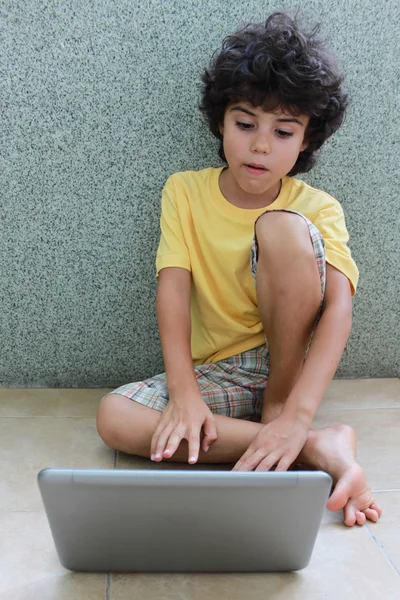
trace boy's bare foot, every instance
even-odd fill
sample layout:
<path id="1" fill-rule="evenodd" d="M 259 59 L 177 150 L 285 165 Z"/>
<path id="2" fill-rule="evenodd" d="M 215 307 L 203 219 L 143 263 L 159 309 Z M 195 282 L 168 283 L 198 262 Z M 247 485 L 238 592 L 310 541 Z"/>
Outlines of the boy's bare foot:
<path id="1" fill-rule="evenodd" d="M 351 427 L 344 425 L 337 425 L 317 430 L 310 430 L 307 445 L 307 450 L 302 452 L 299 458 L 311 465 L 327 472 L 331 475 L 335 486 L 334 490 L 327 503 L 327 508 L 335 512 L 343 508 L 344 516 L 344 523 L 348 526 L 353 526 L 354 524 L 363 525 L 367 519 L 376 522 L 382 514 L 382 509 L 376 503 L 368 486 L 364 472 L 360 465 L 355 461 L 356 451 L 356 436 L 354 431 Z"/>

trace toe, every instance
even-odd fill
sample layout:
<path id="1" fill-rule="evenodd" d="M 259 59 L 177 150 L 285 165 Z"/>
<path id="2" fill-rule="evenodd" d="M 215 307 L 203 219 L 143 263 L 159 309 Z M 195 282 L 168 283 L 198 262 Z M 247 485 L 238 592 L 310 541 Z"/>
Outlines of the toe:
<path id="1" fill-rule="evenodd" d="M 349 499 L 350 495 L 350 486 L 348 482 L 343 477 L 337 484 L 335 488 L 326 505 L 329 510 L 333 511 L 337 511 L 344 508 Z"/>
<path id="2" fill-rule="evenodd" d="M 352 527 L 356 522 L 356 512 L 349 502 L 345 507 L 344 510 L 344 522 L 346 526 Z"/>
<path id="3" fill-rule="evenodd" d="M 375 511 L 378 515 L 379 518 L 382 514 L 382 509 L 378 504 L 374 503 L 372 504 L 371 504 L 369 508 Z"/>
<path id="4" fill-rule="evenodd" d="M 361 511 L 356 511 L 356 520 L 358 525 L 364 525 L 366 521 L 366 515 Z"/>
<path id="5" fill-rule="evenodd" d="M 377 522 L 380 516 L 377 511 L 371 508 L 369 508 L 362 511 L 365 514 L 366 518 L 374 522 Z"/>

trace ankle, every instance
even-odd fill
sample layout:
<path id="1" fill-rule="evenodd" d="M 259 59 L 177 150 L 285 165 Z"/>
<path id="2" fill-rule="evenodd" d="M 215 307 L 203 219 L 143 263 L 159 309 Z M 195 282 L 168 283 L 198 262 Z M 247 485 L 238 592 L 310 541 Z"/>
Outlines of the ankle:
<path id="1" fill-rule="evenodd" d="M 307 440 L 298 458 L 298 460 L 303 462 L 316 468 L 330 473 L 333 478 L 343 472 L 344 467 L 351 467 L 356 461 L 356 436 L 354 431 L 351 427 L 344 425 L 336 425 L 321 429 L 310 429 L 308 435 Z"/>
<path id="2" fill-rule="evenodd" d="M 321 463 L 321 458 L 323 463 L 323 457 L 319 456 L 318 447 L 318 439 L 315 430 L 309 429 L 307 440 L 300 453 L 297 460 L 300 462 L 318 469 L 324 470 Z"/>

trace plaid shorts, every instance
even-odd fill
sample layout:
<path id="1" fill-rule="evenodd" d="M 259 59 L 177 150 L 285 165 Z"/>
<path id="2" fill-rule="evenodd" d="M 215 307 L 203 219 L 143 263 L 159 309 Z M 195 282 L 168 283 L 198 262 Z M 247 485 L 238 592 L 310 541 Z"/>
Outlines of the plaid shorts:
<path id="1" fill-rule="evenodd" d="M 202 397 L 212 412 L 230 417 L 260 422 L 261 417 L 263 392 L 267 384 L 270 365 L 270 358 L 267 340 L 265 344 L 214 363 L 207 363 L 193 368 Z M 167 374 L 163 373 L 139 382 L 125 384 L 110 393 L 123 395 L 130 399 L 162 412 L 166 407 L 169 399 L 166 377 Z M 304 218 L 308 226 L 311 240 L 320 275 L 321 287 L 321 304 L 306 352 L 307 353 L 316 327 L 320 318 L 326 283 L 325 245 L 322 235 L 312 222 L 299 212 L 282 209 L 277 209 L 298 214 Z M 257 240 L 255 234 L 251 245 L 250 260 L 251 269 L 255 282 L 258 256 Z"/>

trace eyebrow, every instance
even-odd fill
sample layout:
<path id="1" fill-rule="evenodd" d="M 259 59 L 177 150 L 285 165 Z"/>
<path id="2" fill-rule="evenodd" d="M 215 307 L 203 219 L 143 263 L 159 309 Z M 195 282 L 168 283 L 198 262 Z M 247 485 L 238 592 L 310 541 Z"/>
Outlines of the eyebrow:
<path id="1" fill-rule="evenodd" d="M 296 123 L 302 126 L 305 124 L 299 119 L 294 117 L 280 117 L 276 119 L 279 122 L 291 122 Z M 257 115 L 249 110 L 245 108 L 238 105 L 237 106 L 233 106 L 230 110 L 230 112 L 239 111 L 245 112 L 245 113 L 255 117 L 257 117 Z"/>

